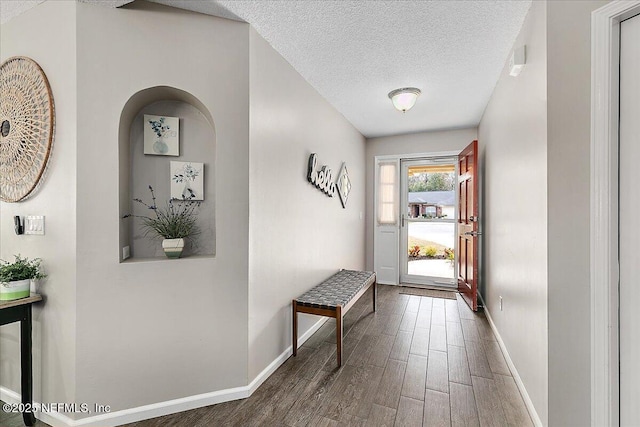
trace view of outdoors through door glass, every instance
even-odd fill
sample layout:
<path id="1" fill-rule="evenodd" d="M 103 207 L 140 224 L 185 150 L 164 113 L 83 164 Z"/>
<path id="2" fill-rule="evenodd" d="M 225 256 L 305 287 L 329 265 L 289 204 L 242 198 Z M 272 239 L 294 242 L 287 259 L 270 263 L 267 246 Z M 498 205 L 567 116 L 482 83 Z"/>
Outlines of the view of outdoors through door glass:
<path id="1" fill-rule="evenodd" d="M 408 166 L 406 179 L 407 199 L 406 225 L 407 229 L 407 276 L 422 276 L 445 279 L 445 282 L 453 283 L 454 275 L 454 269 L 456 182 L 455 164 L 433 165 L 423 165 Z"/>

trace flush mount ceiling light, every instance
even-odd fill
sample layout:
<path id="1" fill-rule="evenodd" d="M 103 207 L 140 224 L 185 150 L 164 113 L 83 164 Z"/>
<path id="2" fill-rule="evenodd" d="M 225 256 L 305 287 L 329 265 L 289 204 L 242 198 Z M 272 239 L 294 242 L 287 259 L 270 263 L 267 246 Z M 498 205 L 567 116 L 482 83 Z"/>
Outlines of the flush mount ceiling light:
<path id="1" fill-rule="evenodd" d="M 415 104 L 418 97 L 421 93 L 420 89 L 412 87 L 408 87 L 406 88 L 402 88 L 391 91 L 388 96 L 391 100 L 395 108 L 403 113 L 412 108 Z"/>

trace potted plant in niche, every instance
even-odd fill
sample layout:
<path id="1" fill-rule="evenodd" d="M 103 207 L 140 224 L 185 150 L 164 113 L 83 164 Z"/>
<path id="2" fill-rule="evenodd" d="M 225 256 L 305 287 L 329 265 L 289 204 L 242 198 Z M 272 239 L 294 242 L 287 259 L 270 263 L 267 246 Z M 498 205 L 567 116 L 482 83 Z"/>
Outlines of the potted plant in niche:
<path id="1" fill-rule="evenodd" d="M 135 217 L 141 220 L 145 236 L 162 237 L 163 239 L 162 245 L 165 255 L 169 258 L 179 258 L 182 254 L 185 244 L 185 239 L 199 234 L 199 228 L 196 223 L 196 210 L 200 203 L 187 199 L 170 199 L 164 208 L 158 208 L 153 187 L 149 185 L 152 201 L 150 205 L 137 197 L 134 201 L 141 204 L 154 213 L 150 216 L 128 214 L 122 218 Z"/>
<path id="2" fill-rule="evenodd" d="M 30 261 L 27 257 L 23 258 L 19 255 L 15 255 L 15 261 L 12 263 L 5 261 L 0 261 L 0 300 L 13 300 L 28 297 L 30 293 L 31 282 L 46 277 L 42 270 L 41 263 L 41 259 L 37 258 Z"/>

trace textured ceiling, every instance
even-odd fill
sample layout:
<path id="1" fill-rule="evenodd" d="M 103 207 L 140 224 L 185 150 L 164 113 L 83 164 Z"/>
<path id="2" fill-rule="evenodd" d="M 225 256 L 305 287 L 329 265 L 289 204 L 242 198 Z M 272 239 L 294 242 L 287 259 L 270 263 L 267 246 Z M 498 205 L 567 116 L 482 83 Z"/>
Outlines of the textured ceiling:
<path id="1" fill-rule="evenodd" d="M 0 0 L 0 23 L 4 23 L 14 17 L 39 4 L 44 2 L 46 0 Z M 77 1 L 88 3 L 96 3 L 104 6 L 113 8 L 122 6 L 123 5 L 131 2 L 134 0 L 79 0 Z M 75 1 L 73 0 L 49 0 L 52 1 Z"/>
<path id="2" fill-rule="evenodd" d="M 477 126 L 530 5 L 532 0 L 490 1 L 326 1 L 256 0 L 252 1 L 224 0 L 151 0 L 157 3 L 248 22 L 324 97 L 367 137 L 431 130 Z M 415 107 L 405 114 L 396 111 L 387 97 L 389 91 L 404 86 L 416 86 L 423 92 Z M 2 0 L 2 21 L 7 21 L 4 9 L 24 10 L 19 6 L 30 2 Z M 85 0 L 94 3 L 120 5 L 128 1 Z"/>
<path id="3" fill-rule="evenodd" d="M 8 1 L 2 0 L 0 3 L 0 23 L 5 23 L 10 19 L 46 0 L 28 0 Z"/>
<path id="4" fill-rule="evenodd" d="M 528 1 L 221 1 L 217 2 L 249 23 L 319 91 L 337 109 L 367 137 L 375 136 L 477 125 L 504 65 L 530 5 Z M 413 85 L 423 92 L 413 109 L 404 114 L 395 110 L 387 96 L 392 89 Z"/>

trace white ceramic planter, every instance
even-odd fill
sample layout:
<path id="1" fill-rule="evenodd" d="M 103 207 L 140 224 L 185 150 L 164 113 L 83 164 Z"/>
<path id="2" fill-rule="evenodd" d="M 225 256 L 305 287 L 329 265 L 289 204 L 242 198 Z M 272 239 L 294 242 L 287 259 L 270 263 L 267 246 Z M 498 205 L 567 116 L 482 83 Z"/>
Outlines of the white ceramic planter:
<path id="1" fill-rule="evenodd" d="M 5 301 L 9 300 L 13 300 L 22 298 L 29 297 L 30 293 L 30 278 L 25 280 L 16 281 L 8 282 L 0 282 L 0 299 Z"/>
<path id="2" fill-rule="evenodd" d="M 179 258 L 182 253 L 184 248 L 185 242 L 183 238 L 177 239 L 163 239 L 162 246 L 166 256 L 169 258 Z"/>

